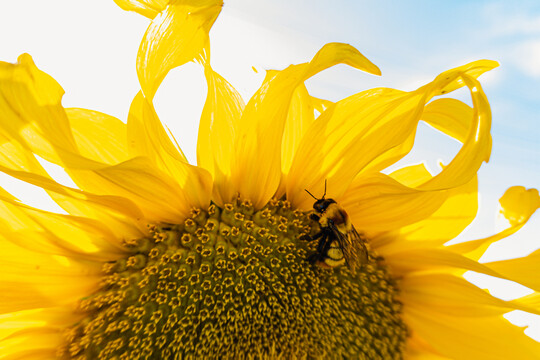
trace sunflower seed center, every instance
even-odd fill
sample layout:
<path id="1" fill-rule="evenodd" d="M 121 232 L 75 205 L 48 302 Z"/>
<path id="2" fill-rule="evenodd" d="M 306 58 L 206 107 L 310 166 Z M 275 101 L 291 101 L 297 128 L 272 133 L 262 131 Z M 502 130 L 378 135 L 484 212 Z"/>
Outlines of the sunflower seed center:
<path id="1" fill-rule="evenodd" d="M 272 200 L 261 210 L 255 212 L 250 202 L 237 202 L 220 208 L 212 204 L 207 211 L 195 209 L 183 224 L 162 224 L 150 226 L 151 236 L 126 243 L 127 257 L 104 265 L 101 289 L 80 301 L 79 310 L 85 314 L 85 318 L 65 331 L 66 342 L 58 354 L 68 358 L 94 359 L 265 358 L 338 358 L 401 359 L 408 331 L 401 317 L 401 304 L 396 298 L 399 292 L 381 257 L 370 251 L 369 262 L 352 272 L 345 266 L 332 269 L 323 269 L 305 260 L 315 250 L 316 242 L 300 240 L 303 235 L 317 233 L 318 225 L 304 212 L 292 209 L 288 201 Z"/>

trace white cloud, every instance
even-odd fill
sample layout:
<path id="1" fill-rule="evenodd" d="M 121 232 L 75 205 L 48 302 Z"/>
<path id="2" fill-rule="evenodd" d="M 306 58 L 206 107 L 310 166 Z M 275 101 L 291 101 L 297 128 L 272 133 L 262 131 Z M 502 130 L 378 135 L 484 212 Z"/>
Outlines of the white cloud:
<path id="1" fill-rule="evenodd" d="M 517 35 L 523 36 L 540 34 L 540 14 L 534 14 L 533 11 L 524 6 L 516 7 L 514 3 L 504 3 L 488 4 L 484 9 L 483 15 L 491 25 L 489 33 L 494 36 Z"/>
<path id="2" fill-rule="evenodd" d="M 511 61 L 522 71 L 526 74 L 535 77 L 540 77 L 540 40 L 529 40 L 521 43 L 516 46 L 515 51 L 513 51 L 508 55 Z"/>

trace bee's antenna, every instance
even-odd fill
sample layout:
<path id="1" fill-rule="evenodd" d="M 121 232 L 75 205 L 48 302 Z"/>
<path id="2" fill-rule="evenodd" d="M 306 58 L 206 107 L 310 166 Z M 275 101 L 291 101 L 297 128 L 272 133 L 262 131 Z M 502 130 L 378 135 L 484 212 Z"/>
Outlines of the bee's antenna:
<path id="1" fill-rule="evenodd" d="M 324 193 L 322 199 L 324 199 L 326 194 L 327 184 L 327 179 L 325 179 L 325 188 Z"/>
<path id="2" fill-rule="evenodd" d="M 314 196 L 306 189 L 305 190 L 306 192 L 315 199 L 318 200 L 320 199 L 318 199 Z"/>

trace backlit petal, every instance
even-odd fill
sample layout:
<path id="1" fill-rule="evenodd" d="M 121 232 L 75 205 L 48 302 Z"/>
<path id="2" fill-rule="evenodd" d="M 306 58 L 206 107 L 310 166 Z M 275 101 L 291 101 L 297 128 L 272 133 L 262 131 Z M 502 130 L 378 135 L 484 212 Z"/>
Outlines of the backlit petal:
<path id="1" fill-rule="evenodd" d="M 513 280 L 536 291 L 540 291 L 540 249 L 527 256 L 513 259 L 485 263 L 485 265 Z"/>
<path id="2" fill-rule="evenodd" d="M 508 189 L 499 201 L 503 207 L 501 211 L 509 221 L 512 226 L 494 235 L 484 238 L 456 244 L 448 247 L 451 250 L 463 254 L 473 259 L 478 260 L 490 245 L 497 241 L 505 238 L 513 234 L 523 227 L 529 219 L 540 206 L 540 197 L 536 189 L 526 189 L 521 186 L 515 186 Z"/>
<path id="3" fill-rule="evenodd" d="M 428 217 L 432 214 L 444 203 L 448 196 L 447 191 L 422 191 L 402 184 L 387 175 L 376 173 L 370 176 L 359 177 L 355 180 L 339 202 L 347 211 L 353 220 L 354 226 L 366 232 L 377 232 L 394 230 L 415 223 Z"/>
<path id="4" fill-rule="evenodd" d="M 124 10 L 129 11 L 134 11 L 148 18 L 152 19 L 167 6 L 169 0 L 114 0 L 116 4 Z"/>
<path id="5" fill-rule="evenodd" d="M 74 108 L 67 108 L 65 110 L 68 117 L 74 139 L 77 146 L 82 156 L 112 165 L 124 161 L 128 159 L 127 135 L 127 128 L 125 123 L 113 117 L 103 113 L 86 109 Z"/>
<path id="6" fill-rule="evenodd" d="M 489 133 L 491 119 L 488 106 L 481 88 L 473 76 L 477 76 L 489 67 L 483 62 L 474 62 L 469 64 L 443 73 L 430 83 L 410 93 L 389 89 L 373 89 L 352 96 L 337 103 L 324 112 L 307 132 L 298 150 L 287 187 L 287 195 L 295 205 L 307 209 L 312 199 L 302 191 L 305 187 L 313 193 L 322 193 L 326 179 L 334 197 L 340 197 L 357 174 L 378 157 L 410 140 L 423 111 L 425 105 L 432 97 L 455 87 L 459 84 L 465 84 L 469 87 L 475 108 L 475 121 L 469 130 L 469 136 L 461 151 L 447 168 L 438 176 L 422 186 L 427 190 L 447 188 L 467 183 L 475 173 L 481 162 L 487 159 L 490 150 L 491 140 Z M 392 157 L 401 156 L 408 146 L 402 146 Z M 497 63 L 489 63 L 493 68 Z M 456 181 L 451 181 L 453 175 Z"/>
<path id="7" fill-rule="evenodd" d="M 513 325 L 501 316 L 497 317 L 490 316 L 484 317 L 457 317 L 451 314 L 447 314 L 444 309 L 440 309 L 435 306 L 417 306 L 409 303 L 403 316 L 405 320 L 413 330 L 441 354 L 452 359 L 477 360 L 540 359 L 540 344 L 524 334 L 523 330 Z"/>
<path id="8" fill-rule="evenodd" d="M 422 274 L 405 276 L 402 280 L 403 289 L 401 299 L 406 307 L 410 306 L 416 308 L 435 308 L 439 311 L 448 315 L 453 315 L 457 318 L 478 317 L 501 315 L 513 310 L 520 310 L 536 314 L 540 313 L 540 309 L 531 308 L 518 302 L 502 300 L 492 296 L 486 291 L 479 288 L 460 277 L 447 274 Z"/>
<path id="9" fill-rule="evenodd" d="M 242 197 L 250 199 L 257 208 L 261 207 L 276 193 L 281 177 L 281 153 L 283 134 L 292 98 L 297 87 L 310 77 L 327 68 L 340 63 L 345 63 L 371 73 L 380 73 L 377 67 L 350 45 L 336 43 L 332 43 L 324 46 L 309 63 L 291 66 L 268 79 L 248 103 L 242 116 L 239 126 L 241 133 L 237 136 L 236 157 L 234 164 L 232 185 L 234 190 L 240 193 Z"/>
<path id="10" fill-rule="evenodd" d="M 184 163 L 178 163 L 179 166 L 174 168 L 179 176 L 174 179 L 155 167 L 147 158 L 135 158 L 114 166 L 105 167 L 93 172 L 93 176 L 79 177 L 81 187 L 99 195 L 107 195 L 112 194 L 130 199 L 142 210 L 145 217 L 150 221 L 162 221 L 175 223 L 184 220 L 192 207 L 206 208 L 210 201 L 212 183 L 210 175 L 203 169 Z"/>
<path id="11" fill-rule="evenodd" d="M 200 57 L 204 51 L 208 51 L 209 33 L 210 29 L 220 12 L 223 4 L 222 0 L 174 0 L 168 6 L 153 19 L 144 36 L 137 55 L 137 71 L 142 90 L 146 97 L 151 101 L 163 79 L 170 70 Z"/>
<path id="12" fill-rule="evenodd" d="M 2 280 L 0 284 L 0 290 L 2 294 L 0 298 L 0 313 L 7 313 L 27 309 L 48 307 L 69 304 L 92 292 L 97 286 L 100 276 L 101 266 L 100 262 L 82 262 L 61 256 L 53 256 L 27 251 L 7 241 L 0 237 L 0 242 L 2 246 L 2 251 L 0 255 L 0 270 L 2 274 Z"/>
<path id="13" fill-rule="evenodd" d="M 234 142 L 238 131 L 238 123 L 245 105 L 241 97 L 231 85 L 208 65 L 205 65 L 205 72 L 208 88 L 208 92 L 199 127 L 197 146 L 197 164 L 210 172 L 214 179 L 214 202 L 221 204 L 233 198 L 234 193 L 230 186 L 230 179 L 234 148 Z"/>

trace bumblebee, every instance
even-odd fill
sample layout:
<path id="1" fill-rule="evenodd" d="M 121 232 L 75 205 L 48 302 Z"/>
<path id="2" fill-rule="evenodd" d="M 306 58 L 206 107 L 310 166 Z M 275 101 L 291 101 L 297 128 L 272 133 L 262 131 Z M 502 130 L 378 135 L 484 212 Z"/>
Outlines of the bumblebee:
<path id="1" fill-rule="evenodd" d="M 313 241 L 319 239 L 317 247 L 317 252 L 308 257 L 308 261 L 324 268 L 333 268 L 345 264 L 352 270 L 364 263 L 368 261 L 368 252 L 365 241 L 353 226 L 347 213 L 335 200 L 330 198 L 326 199 L 326 181 L 325 184 L 325 191 L 321 199 L 315 197 L 307 190 L 308 194 L 312 196 L 316 201 L 313 206 L 315 212 L 309 215 L 311 219 L 318 222 L 320 227 L 320 232 L 311 237 L 306 237 Z"/>

